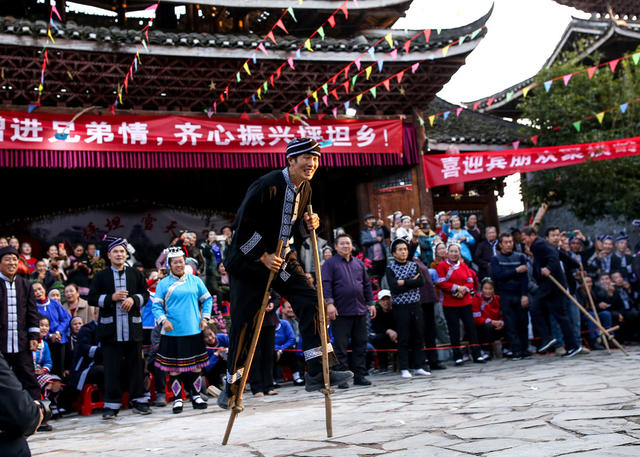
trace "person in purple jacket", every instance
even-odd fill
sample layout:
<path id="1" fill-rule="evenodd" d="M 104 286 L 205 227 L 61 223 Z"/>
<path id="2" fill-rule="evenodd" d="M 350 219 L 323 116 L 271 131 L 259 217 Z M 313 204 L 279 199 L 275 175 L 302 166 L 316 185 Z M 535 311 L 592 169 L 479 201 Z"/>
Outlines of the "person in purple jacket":
<path id="1" fill-rule="evenodd" d="M 348 370 L 349 360 L 347 351 L 350 341 L 352 350 L 351 357 L 351 369 L 354 374 L 354 385 L 371 385 L 370 381 L 365 377 L 368 373 L 366 365 L 367 323 L 366 316 L 368 312 L 373 320 L 376 310 L 370 282 L 363 262 L 352 256 L 353 245 L 351 237 L 345 233 L 337 236 L 334 246 L 338 254 L 326 260 L 322 267 L 322 277 L 324 297 L 327 303 L 327 316 L 331 323 L 331 329 L 335 340 L 334 347 L 335 354 L 338 360 L 338 370 Z M 339 388 L 348 388 L 348 384 L 344 382 L 338 385 Z"/>

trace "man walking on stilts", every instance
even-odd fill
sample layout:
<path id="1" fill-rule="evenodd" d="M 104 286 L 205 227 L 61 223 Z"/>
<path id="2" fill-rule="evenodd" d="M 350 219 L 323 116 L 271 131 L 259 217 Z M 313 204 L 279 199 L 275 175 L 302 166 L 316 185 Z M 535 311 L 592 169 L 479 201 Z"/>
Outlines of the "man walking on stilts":
<path id="1" fill-rule="evenodd" d="M 250 186 L 237 214 L 234 226 L 235 232 L 224 264 L 230 278 L 231 318 L 230 341 L 228 357 L 228 370 L 223 391 L 218 398 L 218 406 L 227 409 L 234 393 L 232 385 L 242 377 L 254 328 L 254 318 L 260 308 L 270 272 L 276 272 L 271 287 L 290 302 L 299 321 L 304 354 L 308 369 L 305 388 L 309 392 L 324 388 L 321 357 L 322 353 L 320 331 L 327 331 L 318 327 L 318 313 L 316 292 L 308 282 L 294 252 L 288 248 L 289 241 L 293 236 L 295 245 L 299 245 L 307 232 L 319 227 L 318 215 L 304 212 L 311 199 L 311 189 L 310 182 L 319 166 L 320 146 L 315 140 L 308 138 L 299 138 L 288 144 L 286 152 L 287 167 L 282 170 L 275 170 L 261 177 Z M 330 380 L 332 385 L 349 381 L 354 375 L 349 371 L 330 371 Z M 282 252 L 276 252 L 279 241 L 285 242 Z"/>

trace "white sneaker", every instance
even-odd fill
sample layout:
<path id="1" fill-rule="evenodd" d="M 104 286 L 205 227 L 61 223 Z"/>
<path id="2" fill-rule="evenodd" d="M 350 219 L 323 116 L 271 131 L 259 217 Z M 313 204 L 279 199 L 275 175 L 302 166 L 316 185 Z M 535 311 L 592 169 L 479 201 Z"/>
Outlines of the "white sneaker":
<path id="1" fill-rule="evenodd" d="M 429 372 L 422 368 L 421 368 L 413 371 L 413 375 L 416 376 L 429 376 L 432 374 Z"/>
<path id="2" fill-rule="evenodd" d="M 410 370 L 401 370 L 401 377 L 406 379 L 411 378 L 413 377 L 409 371 Z"/>

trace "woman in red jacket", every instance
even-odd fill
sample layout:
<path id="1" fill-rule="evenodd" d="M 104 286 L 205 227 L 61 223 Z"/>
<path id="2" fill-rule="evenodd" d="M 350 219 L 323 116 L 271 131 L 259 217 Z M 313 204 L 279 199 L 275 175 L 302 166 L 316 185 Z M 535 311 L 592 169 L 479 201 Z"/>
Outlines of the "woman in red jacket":
<path id="1" fill-rule="evenodd" d="M 494 284 L 491 278 L 486 277 L 482 281 L 481 294 L 473 296 L 472 305 L 473 315 L 479 340 L 482 348 L 482 356 L 487 360 L 491 358 L 491 344 L 495 341 L 501 339 L 504 335 L 504 322 L 501 311 L 499 296 L 494 294 Z"/>
<path id="2" fill-rule="evenodd" d="M 463 321 L 466 336 L 471 346 L 473 361 L 477 363 L 482 363 L 486 362 L 481 356 L 471 305 L 472 299 L 475 294 L 474 283 L 475 274 L 465 263 L 460 261 L 461 256 L 459 243 L 450 243 L 447 248 L 447 259 L 437 266 L 438 279 L 436 286 L 444 292 L 443 308 L 448 327 L 456 365 L 462 365 L 463 361 L 462 353 L 459 347 L 460 343 L 460 327 L 459 320 Z"/>

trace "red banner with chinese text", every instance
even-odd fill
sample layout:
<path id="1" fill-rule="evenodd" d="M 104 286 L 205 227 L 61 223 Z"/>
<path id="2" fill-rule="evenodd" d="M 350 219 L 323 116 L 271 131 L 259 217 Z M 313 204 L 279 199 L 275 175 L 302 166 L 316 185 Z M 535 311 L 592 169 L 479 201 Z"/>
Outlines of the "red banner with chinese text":
<path id="1" fill-rule="evenodd" d="M 626 157 L 640 154 L 640 137 L 629 138 L 602 142 L 512 150 L 451 154 L 423 155 L 423 166 L 427 188 L 469 181 L 473 181 L 514 174 L 579 164 L 589 160 L 605 160 Z"/>
<path id="2" fill-rule="evenodd" d="M 304 124 L 288 124 L 274 120 L 229 118 L 211 118 L 176 116 L 99 116 L 83 115 L 71 123 L 73 115 L 63 114 L 10 112 L 0 112 L 0 148 L 7 149 L 126 151 L 202 152 L 265 153 L 284 152 L 287 143 L 297 137 L 306 136 L 321 141 L 332 142 L 322 150 L 329 153 L 402 153 L 402 123 L 401 119 L 381 120 L 309 120 Z"/>

